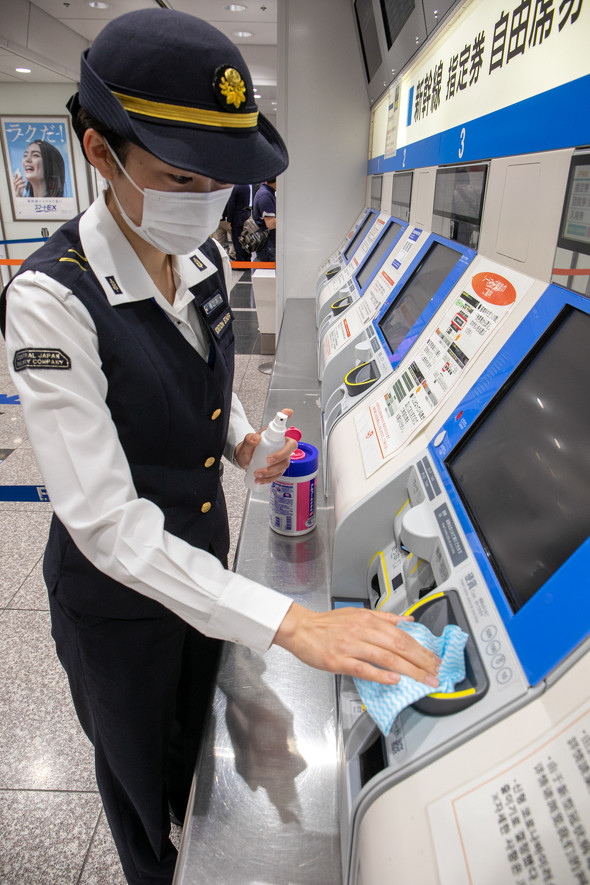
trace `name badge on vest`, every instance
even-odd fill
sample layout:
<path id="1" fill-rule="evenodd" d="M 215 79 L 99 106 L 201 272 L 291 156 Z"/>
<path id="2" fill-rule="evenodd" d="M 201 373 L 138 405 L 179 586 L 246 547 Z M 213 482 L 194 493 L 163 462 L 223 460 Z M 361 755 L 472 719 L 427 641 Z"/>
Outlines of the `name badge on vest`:
<path id="1" fill-rule="evenodd" d="M 219 317 L 210 327 L 215 336 L 216 336 L 219 340 L 226 330 L 231 324 L 233 317 L 233 315 L 229 307 L 226 312 Z"/>
<path id="2" fill-rule="evenodd" d="M 224 303 L 223 296 L 219 290 L 215 295 L 206 302 L 200 306 L 206 318 L 208 317 L 221 307 Z"/>

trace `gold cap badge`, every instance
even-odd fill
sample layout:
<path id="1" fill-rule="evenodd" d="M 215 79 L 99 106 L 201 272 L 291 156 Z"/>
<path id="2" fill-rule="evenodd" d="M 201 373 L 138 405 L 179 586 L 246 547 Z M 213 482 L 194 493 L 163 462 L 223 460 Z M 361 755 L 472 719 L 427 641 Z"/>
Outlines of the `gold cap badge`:
<path id="1" fill-rule="evenodd" d="M 216 71 L 213 85 L 216 97 L 220 104 L 229 110 L 238 110 L 242 104 L 246 101 L 246 86 L 239 71 L 235 67 L 220 66 Z"/>

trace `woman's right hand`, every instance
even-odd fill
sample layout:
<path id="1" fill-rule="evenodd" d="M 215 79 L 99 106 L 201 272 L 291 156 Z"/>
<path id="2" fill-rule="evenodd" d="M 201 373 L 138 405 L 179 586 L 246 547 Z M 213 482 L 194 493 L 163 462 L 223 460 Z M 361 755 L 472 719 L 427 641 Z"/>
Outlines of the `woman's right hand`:
<path id="1" fill-rule="evenodd" d="M 23 196 L 27 183 L 26 179 L 23 176 L 19 169 L 17 167 L 13 180 L 13 185 L 16 196 L 19 197 Z"/>
<path id="2" fill-rule="evenodd" d="M 440 658 L 422 646 L 406 632 L 396 628 L 399 621 L 412 621 L 414 618 L 350 607 L 324 612 L 313 612 L 293 602 L 276 633 L 273 642 L 289 651 L 304 662 L 316 668 L 386 684 L 395 684 L 403 674 L 436 688 L 438 684 L 437 674 L 440 664 Z"/>

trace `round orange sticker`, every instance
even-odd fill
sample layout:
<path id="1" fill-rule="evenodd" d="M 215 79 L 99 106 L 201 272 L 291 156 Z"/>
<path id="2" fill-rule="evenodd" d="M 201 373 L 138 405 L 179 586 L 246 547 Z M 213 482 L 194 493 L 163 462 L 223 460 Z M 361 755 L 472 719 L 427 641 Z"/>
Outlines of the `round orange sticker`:
<path id="1" fill-rule="evenodd" d="M 516 299 L 516 291 L 512 283 L 503 277 L 493 272 L 483 272 L 475 275 L 472 279 L 472 285 L 475 292 L 481 299 L 495 305 L 502 306 L 512 304 Z"/>

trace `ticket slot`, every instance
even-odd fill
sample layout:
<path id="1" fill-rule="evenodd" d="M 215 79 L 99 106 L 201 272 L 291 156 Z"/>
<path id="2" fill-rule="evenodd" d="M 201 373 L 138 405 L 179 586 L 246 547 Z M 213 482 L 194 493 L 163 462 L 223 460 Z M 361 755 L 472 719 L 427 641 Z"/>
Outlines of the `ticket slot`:
<path id="1" fill-rule="evenodd" d="M 380 371 L 374 359 L 356 366 L 345 375 L 344 382 L 347 393 L 352 397 L 358 396 L 372 386 L 380 377 Z"/>
<path id="2" fill-rule="evenodd" d="M 380 551 L 373 559 L 369 565 L 368 574 L 368 596 L 372 608 L 401 614 L 410 604 L 406 596 L 402 569 L 391 566 L 391 553 L 396 551 L 389 551 Z"/>
<path id="3" fill-rule="evenodd" d="M 424 624 L 435 636 L 440 636 L 447 624 L 455 624 L 468 635 L 465 654 L 466 678 L 450 693 L 433 693 L 413 704 L 414 708 L 427 715 L 442 716 L 458 712 L 477 702 L 488 692 L 489 680 L 471 632 L 459 594 L 456 590 L 451 589 L 444 592 L 434 593 L 425 597 L 405 613 L 411 614 L 416 622 Z"/>
<path id="4" fill-rule="evenodd" d="M 352 304 L 354 300 L 348 284 L 339 289 L 335 294 L 336 296 L 334 300 L 324 306 L 324 312 L 318 315 L 318 345 L 321 351 L 321 344 L 322 340 L 327 333 L 335 318 L 339 314 L 343 312 Z"/>
<path id="5" fill-rule="evenodd" d="M 333 302 L 330 306 L 332 316 L 330 319 L 338 315 L 348 308 L 352 304 L 353 300 L 351 294 L 347 294 Z"/>

